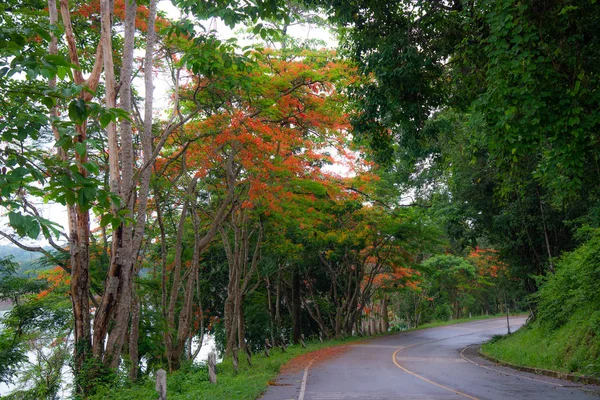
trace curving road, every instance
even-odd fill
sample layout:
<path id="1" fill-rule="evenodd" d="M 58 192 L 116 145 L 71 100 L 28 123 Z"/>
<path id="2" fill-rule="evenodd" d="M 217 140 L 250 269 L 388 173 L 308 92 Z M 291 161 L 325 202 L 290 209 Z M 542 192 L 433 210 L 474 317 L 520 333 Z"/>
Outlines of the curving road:
<path id="1" fill-rule="evenodd" d="M 432 400 L 450 400 L 553 399 L 559 400 L 574 399 L 600 399 L 600 388 L 517 371 L 496 365 L 477 356 L 477 345 L 497 334 L 506 333 L 506 319 L 500 318 L 396 334 L 350 345 L 332 357 L 322 353 L 303 370 L 280 375 L 277 380 L 260 399 L 267 400 L 282 400 L 286 399 L 311 400 L 366 399 L 372 400 L 395 399 Z M 525 322 L 525 317 L 512 317 L 510 327 L 516 329 Z"/>

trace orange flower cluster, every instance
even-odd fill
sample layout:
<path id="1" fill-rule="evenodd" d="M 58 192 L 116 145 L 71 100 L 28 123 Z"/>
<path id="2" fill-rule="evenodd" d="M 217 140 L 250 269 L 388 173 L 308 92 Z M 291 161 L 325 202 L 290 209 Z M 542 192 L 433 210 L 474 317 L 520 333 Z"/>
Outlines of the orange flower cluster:
<path id="1" fill-rule="evenodd" d="M 82 4 L 74 11 L 74 15 L 78 15 L 88 20 L 100 21 L 100 0 L 95 0 Z M 147 32 L 148 28 L 147 21 L 149 14 L 148 6 L 138 5 L 135 22 L 136 28 L 143 32 Z M 121 21 L 125 19 L 125 0 L 114 0 L 114 18 Z M 156 18 L 155 28 L 157 32 L 162 29 L 169 26 L 170 22 L 166 19 L 158 16 Z M 100 27 L 98 23 L 98 30 Z"/>
<path id="2" fill-rule="evenodd" d="M 494 249 L 488 248 L 484 249 L 477 247 L 468 256 L 469 260 L 476 266 L 479 276 L 486 277 L 496 278 L 507 272 L 507 265 L 499 260 L 498 251 Z"/>
<path id="3" fill-rule="evenodd" d="M 62 268 L 57 266 L 51 269 L 43 271 L 38 274 L 38 278 L 47 280 L 49 285 L 47 289 L 41 292 L 37 295 L 37 298 L 40 299 L 47 297 L 50 293 L 54 292 L 58 288 L 63 287 L 68 287 L 70 284 L 70 275 Z"/>

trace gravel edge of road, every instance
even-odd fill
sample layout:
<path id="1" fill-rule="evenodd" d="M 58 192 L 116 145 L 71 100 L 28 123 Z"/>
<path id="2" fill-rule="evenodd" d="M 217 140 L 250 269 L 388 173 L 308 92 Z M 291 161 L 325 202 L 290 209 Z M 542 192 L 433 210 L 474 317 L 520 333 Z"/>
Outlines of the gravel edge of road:
<path id="1" fill-rule="evenodd" d="M 524 366 L 509 363 L 488 355 L 482 351 L 481 347 L 476 351 L 481 357 L 499 365 L 508 367 L 516 370 L 533 373 L 539 375 L 543 375 L 573 382 L 596 385 L 600 386 L 600 378 L 589 376 L 578 375 L 564 372 Z"/>

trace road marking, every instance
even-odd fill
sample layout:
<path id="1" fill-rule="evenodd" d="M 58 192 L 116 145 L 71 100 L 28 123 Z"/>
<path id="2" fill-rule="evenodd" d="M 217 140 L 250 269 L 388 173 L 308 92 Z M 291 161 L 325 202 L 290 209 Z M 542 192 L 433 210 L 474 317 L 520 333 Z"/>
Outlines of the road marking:
<path id="1" fill-rule="evenodd" d="M 301 388 L 299 395 L 298 400 L 304 400 L 305 395 L 306 391 L 306 387 L 308 375 L 308 371 L 310 367 L 313 363 L 319 356 L 323 354 L 319 354 L 314 357 L 308 364 L 305 368 L 302 381 Z M 336 347 L 332 347 L 330 351 L 326 353 L 325 354 L 329 354 L 332 350 L 338 349 L 342 347 L 347 347 L 345 346 L 338 347 L 340 346 Z"/>
<path id="2" fill-rule="evenodd" d="M 392 356 L 392 360 L 396 366 L 405 372 L 420 379 L 433 385 L 449 391 L 469 399 L 474 400 L 479 400 L 478 398 L 474 397 L 462 392 L 458 391 L 446 386 L 440 384 L 426 378 L 414 372 L 407 369 L 398 363 L 396 359 L 397 354 L 401 351 L 414 346 L 445 340 L 462 336 L 472 335 L 477 332 L 469 332 L 464 334 L 456 335 L 440 339 L 434 339 L 427 341 L 416 343 L 406 346 L 399 348 L 394 352 Z M 478 330 L 476 331 L 479 332 L 498 329 L 504 326 L 499 327 L 495 327 Z"/>
<path id="3" fill-rule="evenodd" d="M 368 344 L 350 344 L 349 347 L 355 348 L 383 348 L 396 349 L 399 347 L 396 345 L 386 345 Z"/>
<path id="4" fill-rule="evenodd" d="M 430 380 L 405 368 L 396 361 L 396 356 L 398 352 L 414 345 L 398 348 L 392 355 L 392 359 L 395 365 L 399 368 L 405 372 L 422 380 L 433 385 L 452 392 L 459 395 L 472 400 L 480 400 L 477 398 L 469 395 L 440 384 Z"/>
<path id="5" fill-rule="evenodd" d="M 556 383 L 551 382 L 544 380 L 528 377 L 521 374 L 515 374 L 507 372 L 497 369 L 486 366 L 479 363 L 466 357 L 464 353 L 468 346 L 463 348 L 459 355 L 465 360 L 469 362 L 482 368 L 503 374 L 517 377 L 547 384 L 554 386 L 564 387 L 564 385 Z"/>
<path id="6" fill-rule="evenodd" d="M 417 362 L 438 362 L 445 363 L 443 362 L 452 363 L 464 363 L 468 361 L 462 359 L 456 358 L 452 358 L 430 357 L 398 357 L 396 358 L 400 361 Z"/>
<path id="7" fill-rule="evenodd" d="M 311 392 L 311 400 L 343 400 L 347 399 L 374 400 L 385 400 L 390 398 L 382 394 L 365 393 L 361 393 L 355 392 L 351 393 L 343 392 Z M 431 397 L 411 397 L 412 400 L 423 399 L 431 400 Z"/>
<path id="8" fill-rule="evenodd" d="M 301 389 L 299 395 L 298 400 L 304 400 L 304 399 L 306 388 L 307 379 L 308 375 L 308 371 L 310 366 L 314 360 L 313 358 L 305 368 L 301 386 Z"/>

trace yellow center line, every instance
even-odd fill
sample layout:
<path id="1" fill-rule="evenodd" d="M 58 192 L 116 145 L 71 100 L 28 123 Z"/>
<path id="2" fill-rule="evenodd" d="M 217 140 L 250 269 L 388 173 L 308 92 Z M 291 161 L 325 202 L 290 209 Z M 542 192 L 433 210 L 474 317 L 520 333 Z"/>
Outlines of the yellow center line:
<path id="1" fill-rule="evenodd" d="M 401 365 L 396 361 L 396 357 L 397 353 L 410 346 L 406 347 L 400 348 L 395 351 L 392 356 L 393 361 L 396 366 L 405 372 L 422 380 L 426 382 L 459 395 L 472 400 L 480 400 L 477 398 L 464 393 L 435 382 L 407 369 Z"/>
<path id="2" fill-rule="evenodd" d="M 480 400 L 477 398 L 469 395 L 438 383 L 433 381 L 407 369 L 397 362 L 396 357 L 399 352 L 406 349 L 411 347 L 428 343 L 432 342 L 441 341 L 457 337 L 471 335 L 475 333 L 485 331 L 498 329 L 499 327 L 490 328 L 479 330 L 476 332 L 471 332 L 440 339 L 435 339 L 427 341 L 417 343 L 399 348 L 393 353 L 392 358 L 393 363 L 399 368 L 405 372 L 413 376 L 433 385 L 461 396 L 473 400 Z"/>

